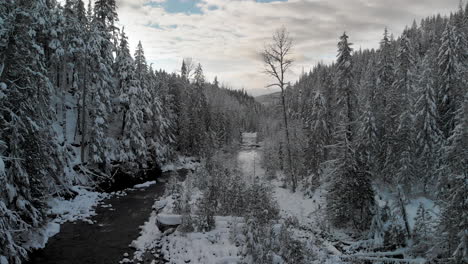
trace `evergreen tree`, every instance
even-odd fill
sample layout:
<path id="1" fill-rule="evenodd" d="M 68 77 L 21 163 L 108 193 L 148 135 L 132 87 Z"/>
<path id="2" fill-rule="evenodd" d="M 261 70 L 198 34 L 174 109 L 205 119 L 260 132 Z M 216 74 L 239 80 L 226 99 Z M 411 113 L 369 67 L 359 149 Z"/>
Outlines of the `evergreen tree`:
<path id="1" fill-rule="evenodd" d="M 0 260 L 18 264 L 27 255 L 21 244 L 22 238 L 26 237 L 37 228 L 41 227 L 45 220 L 44 201 L 50 191 L 65 188 L 61 180 L 62 174 L 60 170 L 62 166 L 58 158 L 57 146 L 52 142 L 51 117 L 53 112 L 51 100 L 52 84 L 48 78 L 44 48 L 45 35 L 50 17 L 46 1 L 21 1 L 2 3 L 0 11 L 8 11 L 1 15 L 2 22 L 8 24 L 0 26 L 6 31 L 1 31 L 8 40 L 2 39 L 0 53 L 2 59 L 0 64 L 0 153 L 2 164 L 0 171 L 0 211 L 2 215 L 0 222 Z"/>
<path id="2" fill-rule="evenodd" d="M 466 78 L 463 78 L 467 68 L 466 63 L 466 40 L 463 39 L 463 35 L 451 24 L 448 22 L 441 38 L 441 45 L 439 49 L 439 53 L 437 58 L 439 70 L 440 82 L 438 103 L 441 120 L 441 127 L 446 138 L 449 136 L 455 125 L 454 126 L 455 111 L 460 107 L 461 103 L 459 97 L 463 95 L 463 85 L 466 85 Z"/>
<path id="3" fill-rule="evenodd" d="M 152 116 L 151 121 L 151 129 L 149 129 L 151 137 L 150 144 L 151 152 L 157 164 L 165 162 L 171 157 L 171 148 L 174 142 L 174 134 L 173 136 L 174 125 L 173 121 L 176 117 L 173 107 L 175 102 L 173 97 L 170 94 L 168 79 L 166 76 L 161 74 L 157 75 L 150 68 L 149 79 L 150 92 L 149 103 L 150 112 Z"/>
<path id="4" fill-rule="evenodd" d="M 377 135 L 378 133 L 375 115 L 371 108 L 372 100 L 368 102 L 365 109 L 361 119 L 361 126 L 358 140 L 357 144 L 360 157 L 361 161 L 369 168 L 369 172 L 374 176 L 381 171 L 380 164 L 378 159 L 380 142 Z"/>
<path id="5" fill-rule="evenodd" d="M 194 155 L 201 156 L 207 155 L 209 146 L 208 144 L 208 140 L 210 133 L 210 129 L 208 107 L 205 92 L 205 79 L 201 65 L 199 63 L 196 69 L 195 68 L 193 86 L 189 92 L 189 112 L 188 114 L 189 118 L 188 125 L 191 136 L 190 137 L 189 148 Z"/>
<path id="6" fill-rule="evenodd" d="M 433 220 L 430 212 L 426 209 L 422 203 L 420 203 L 418 208 L 417 213 L 415 220 L 415 224 L 413 232 L 413 237 L 415 241 L 415 245 L 413 246 L 413 250 L 420 254 L 424 254 L 428 250 L 430 245 L 433 240 Z"/>
<path id="7" fill-rule="evenodd" d="M 438 186 L 441 199 L 440 201 L 442 209 L 440 223 L 438 227 L 439 232 L 442 234 L 441 239 L 444 256 L 450 260 L 450 263 L 463 263 L 467 257 L 467 249 L 466 244 L 468 225 L 468 203 L 466 197 L 468 190 L 468 173 L 467 161 L 468 159 L 468 131 L 467 127 L 468 121 L 468 92 L 465 95 L 462 107 L 457 112 L 455 120 L 455 127 L 443 148 L 442 167 Z"/>
<path id="8" fill-rule="evenodd" d="M 87 44 L 89 79 L 90 100 L 89 113 L 90 122 L 91 122 L 89 134 L 89 155 L 93 164 L 99 165 L 102 170 L 107 170 L 110 160 L 110 148 L 109 139 L 107 135 L 108 123 L 110 119 L 109 115 L 112 111 L 111 96 L 114 82 L 112 64 L 113 66 L 113 59 L 109 34 L 104 30 L 104 26 L 98 19 L 93 19 L 90 26 L 89 38 Z"/>
<path id="9" fill-rule="evenodd" d="M 424 191 L 426 191 L 428 181 L 432 180 L 436 169 L 434 160 L 437 160 L 441 142 L 442 134 L 438 127 L 438 115 L 435 96 L 433 89 L 434 85 L 432 81 L 433 72 L 426 58 L 423 62 L 423 72 L 419 82 L 419 97 L 416 103 L 417 111 L 416 116 L 417 136 L 416 141 L 418 148 L 417 152 L 419 159 L 420 174 L 423 178 L 424 186 Z"/>
<path id="10" fill-rule="evenodd" d="M 377 71 L 377 76 L 374 102 L 376 111 L 374 116 L 376 124 L 376 134 L 381 145 L 377 158 L 381 167 L 385 167 L 386 153 L 390 145 L 390 140 L 389 136 L 394 134 L 396 130 L 395 124 L 393 116 L 394 113 L 389 113 L 386 111 L 390 110 L 389 104 L 391 97 L 395 95 L 393 92 L 392 86 L 394 82 L 394 56 L 391 42 L 389 38 L 387 29 L 385 29 L 383 38 L 380 43 L 380 49 L 378 54 Z M 384 179 L 388 182 L 388 178 Z"/>
<path id="11" fill-rule="evenodd" d="M 327 197 L 327 211 L 329 218 L 334 225 L 340 227 L 347 226 L 350 222 L 358 229 L 367 229 L 372 216 L 370 209 L 373 205 L 373 191 L 370 182 L 368 173 L 359 161 L 354 148 L 354 131 L 353 126 L 355 119 L 355 92 L 352 86 L 352 61 L 351 54 L 352 50 L 348 41 L 348 36 L 343 34 L 338 45 L 337 73 L 339 122 L 338 146 L 340 155 L 337 161 L 337 169 L 333 176 L 332 181 Z"/>
<path id="12" fill-rule="evenodd" d="M 398 49 L 398 53 L 396 61 L 395 81 L 393 85 L 393 89 L 389 104 L 388 115 L 393 116 L 394 120 L 398 125 L 394 131 L 395 135 L 391 143 L 387 157 L 387 173 L 396 172 L 396 181 L 404 186 L 406 192 L 411 186 L 410 184 L 414 178 L 415 152 L 415 147 L 414 143 L 415 139 L 414 122 L 415 115 L 413 95 L 414 97 L 414 84 L 415 56 L 414 49 L 408 36 L 408 32 L 405 32 L 399 41 Z"/>
<path id="13" fill-rule="evenodd" d="M 115 24 L 118 20 L 118 15 L 116 11 L 117 7 L 116 0 L 96 0 L 94 3 L 94 8 L 95 16 L 98 22 L 102 27 L 103 33 L 110 34 L 110 41 L 111 39 L 116 46 L 117 43 L 117 33 L 118 29 L 116 28 Z M 110 46 L 109 49 L 113 49 Z"/>
<path id="14" fill-rule="evenodd" d="M 215 228 L 216 223 L 215 222 L 215 215 L 217 207 L 216 188 L 214 184 L 211 182 L 207 189 L 204 193 L 202 198 L 198 201 L 198 210 L 197 227 L 199 231 L 208 232 Z"/>
<path id="15" fill-rule="evenodd" d="M 373 211 L 374 215 L 372 219 L 371 224 L 369 231 L 369 238 L 374 240 L 373 241 L 373 247 L 376 248 L 381 248 L 384 244 L 385 230 L 382 210 L 379 205 L 375 204 Z"/>
<path id="16" fill-rule="evenodd" d="M 116 68 L 116 76 L 119 81 L 119 97 L 123 114 L 121 130 L 123 147 L 121 157 L 123 160 L 131 162 L 131 164 L 137 163 L 141 166 L 145 167 L 146 163 L 146 142 L 143 133 L 143 112 L 141 111 L 142 99 L 142 95 L 140 83 L 137 79 L 135 71 L 134 63 L 129 51 L 127 38 L 124 31 L 122 31 L 120 45 L 117 55 L 115 64 Z"/>
<path id="17" fill-rule="evenodd" d="M 326 148 L 329 143 L 331 135 L 330 122 L 327 118 L 327 104 L 324 97 L 321 92 L 317 92 L 313 99 L 311 103 L 312 105 L 311 109 L 312 113 L 306 117 L 306 128 L 309 132 L 308 139 L 307 152 L 306 154 L 309 158 L 306 159 L 313 173 L 318 174 L 320 164 L 326 160 Z"/>

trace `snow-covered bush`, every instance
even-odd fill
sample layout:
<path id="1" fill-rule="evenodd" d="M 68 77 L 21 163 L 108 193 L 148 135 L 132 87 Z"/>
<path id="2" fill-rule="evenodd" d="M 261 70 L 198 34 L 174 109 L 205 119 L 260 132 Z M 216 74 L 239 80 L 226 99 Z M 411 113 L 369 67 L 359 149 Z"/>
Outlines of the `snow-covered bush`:
<path id="1" fill-rule="evenodd" d="M 199 231 L 206 232 L 214 229 L 215 225 L 215 216 L 217 209 L 217 203 L 216 190 L 214 185 L 210 185 L 205 191 L 202 196 L 197 202 L 198 206 L 196 222 L 197 230 Z"/>

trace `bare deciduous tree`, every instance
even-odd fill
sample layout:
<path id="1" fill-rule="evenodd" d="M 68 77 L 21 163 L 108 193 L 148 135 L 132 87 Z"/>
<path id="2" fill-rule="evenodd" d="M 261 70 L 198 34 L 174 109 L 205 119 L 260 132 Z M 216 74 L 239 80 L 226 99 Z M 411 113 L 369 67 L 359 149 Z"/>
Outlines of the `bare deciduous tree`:
<path id="1" fill-rule="evenodd" d="M 287 150 L 289 170 L 293 191 L 295 192 L 297 185 L 297 180 L 292 167 L 292 161 L 290 139 L 289 135 L 288 120 L 285 96 L 285 87 L 287 83 L 285 81 L 285 75 L 292 64 L 293 60 L 289 58 L 293 44 L 293 42 L 289 35 L 289 33 L 285 27 L 276 30 L 272 38 L 272 42 L 266 45 L 261 55 L 265 65 L 265 73 L 275 79 L 275 83 L 268 85 L 268 87 L 279 87 L 281 90 L 281 98 L 285 128 L 285 133 L 287 146 Z"/>
<path id="2" fill-rule="evenodd" d="M 183 62 L 181 72 L 182 76 L 186 78 L 188 80 L 191 78 L 197 65 L 191 57 L 187 57 L 183 59 Z"/>

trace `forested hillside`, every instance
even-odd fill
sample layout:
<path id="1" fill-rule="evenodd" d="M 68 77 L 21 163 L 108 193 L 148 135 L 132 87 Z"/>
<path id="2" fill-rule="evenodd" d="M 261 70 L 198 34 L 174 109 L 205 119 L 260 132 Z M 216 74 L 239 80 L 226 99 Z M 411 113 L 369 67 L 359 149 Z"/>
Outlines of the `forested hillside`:
<path id="1" fill-rule="evenodd" d="M 256 130 L 256 114 L 261 107 L 244 92 L 238 92 L 219 87 L 217 80 L 212 84 L 205 80 L 202 67 L 189 60 L 184 61 L 180 73 L 169 73 L 154 69 L 146 61 L 142 42 L 133 53 L 130 49 L 124 30 L 116 27 L 118 19 L 115 0 L 96 0 L 86 8 L 83 0 L 66 0 L 63 6 L 52 0 L 18 0 L 0 2 L 0 263 L 20 263 L 27 253 L 24 242 L 28 241 L 28 236 L 45 223 L 46 198 L 53 196 L 74 197 L 73 185 L 99 186 L 102 182 L 112 182 L 116 172 L 123 173 L 128 177 L 135 177 L 145 171 L 157 169 L 181 155 L 204 157 L 218 149 L 239 141 L 242 130 Z"/>
<path id="2" fill-rule="evenodd" d="M 273 125 L 270 121 L 263 130 L 265 139 L 265 155 L 264 164 L 267 175 L 273 177 L 278 169 L 286 169 L 287 185 L 293 186 L 292 176 L 298 177 L 305 195 L 325 190 L 327 219 L 330 227 L 344 230 L 360 243 L 354 247 L 386 252 L 401 248 L 409 248 L 409 255 L 426 258 L 434 263 L 466 263 L 468 256 L 468 91 L 468 8 L 461 7 L 447 18 L 439 15 L 429 17 L 406 28 L 401 36 L 393 36 L 385 29 L 378 50 L 355 50 L 352 45 L 352 37 L 345 33 L 339 38 L 337 61 L 330 65 L 320 63 L 285 90 L 289 117 L 293 162 L 290 169 L 287 161 L 283 122 Z M 281 118 L 279 111 L 276 120 Z"/>

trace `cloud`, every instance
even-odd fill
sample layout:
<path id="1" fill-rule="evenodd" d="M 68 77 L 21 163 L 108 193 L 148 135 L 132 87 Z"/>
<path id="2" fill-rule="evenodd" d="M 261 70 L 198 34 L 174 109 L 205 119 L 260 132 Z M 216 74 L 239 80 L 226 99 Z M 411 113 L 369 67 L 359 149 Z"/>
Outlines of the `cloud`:
<path id="1" fill-rule="evenodd" d="M 208 80 L 212 80 L 216 74 L 221 81 L 228 83 L 235 88 L 245 88 L 257 92 L 265 87 L 271 80 L 262 74 L 263 66 L 257 55 L 269 40 L 274 30 L 282 25 L 286 26 L 294 40 L 295 47 L 292 54 L 296 61 L 295 66 L 289 76 L 290 81 L 296 80 L 303 67 L 307 70 L 320 61 L 329 62 L 335 58 L 338 36 L 346 30 L 355 48 L 376 48 L 386 26 L 396 35 L 400 34 L 405 26 L 426 16 L 438 13 L 446 14 L 457 8 L 459 0 L 395 0 L 391 1 L 379 0 L 291 0 L 287 1 L 257 0 L 141 0 L 117 0 L 120 24 L 125 26 L 133 49 L 141 39 L 148 59 L 157 68 L 162 68 L 168 71 L 179 70 L 182 57 L 192 57 L 203 65 Z"/>

